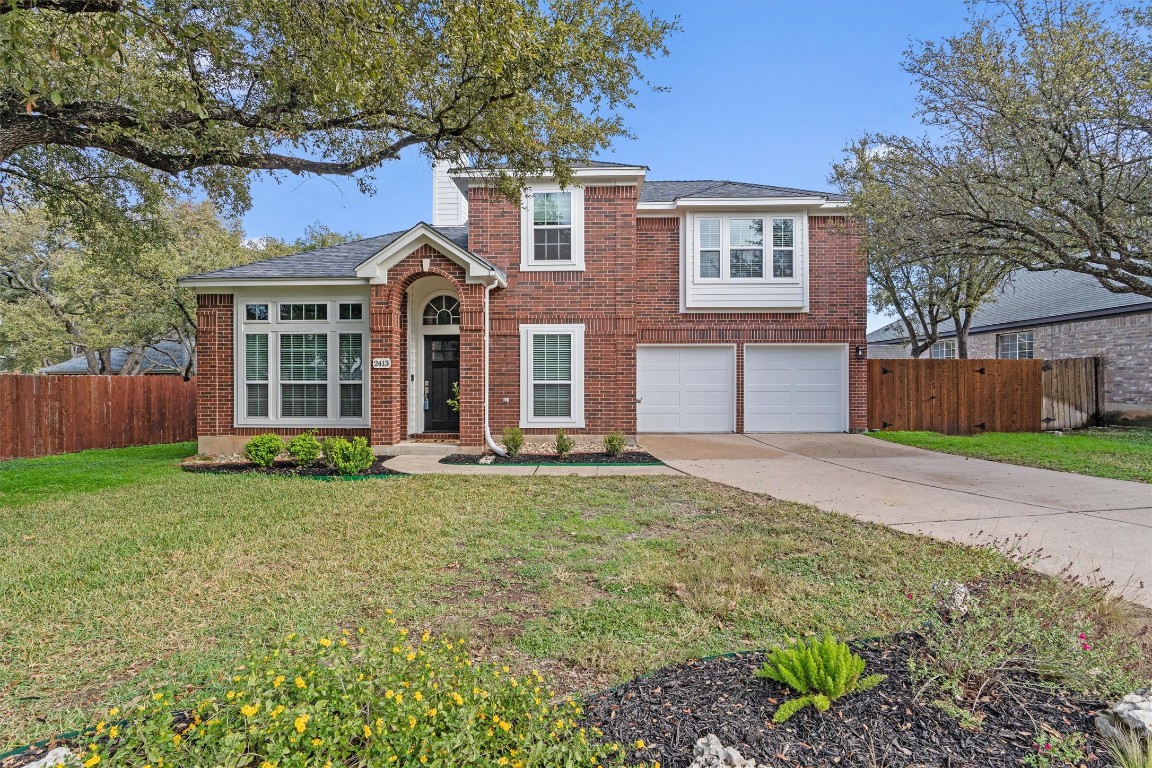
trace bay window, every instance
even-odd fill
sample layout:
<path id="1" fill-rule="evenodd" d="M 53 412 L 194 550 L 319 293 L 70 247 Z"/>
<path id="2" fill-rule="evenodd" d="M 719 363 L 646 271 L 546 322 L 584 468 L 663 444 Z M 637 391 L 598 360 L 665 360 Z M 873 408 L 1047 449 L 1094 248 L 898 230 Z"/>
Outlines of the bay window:
<path id="1" fill-rule="evenodd" d="M 337 301 L 276 302 L 266 301 L 242 304 L 238 316 L 237 369 L 244 374 L 237 383 L 236 419 L 239 425 L 332 425 L 362 426 L 367 412 L 364 378 L 365 342 L 368 337 L 363 301 Z"/>

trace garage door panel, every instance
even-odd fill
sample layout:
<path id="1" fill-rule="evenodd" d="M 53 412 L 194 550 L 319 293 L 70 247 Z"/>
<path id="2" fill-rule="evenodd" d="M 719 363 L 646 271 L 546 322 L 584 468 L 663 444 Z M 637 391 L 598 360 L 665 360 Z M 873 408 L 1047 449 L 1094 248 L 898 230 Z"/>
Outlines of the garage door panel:
<path id="1" fill-rule="evenodd" d="M 729 432 L 733 430 L 735 402 L 735 353 L 732 348 L 676 345 L 639 346 L 637 353 L 637 429 L 641 432 Z"/>
<path id="2" fill-rule="evenodd" d="M 750 346 L 745 347 L 745 408 L 744 429 L 749 432 L 839 431 L 845 430 L 847 402 L 844 369 L 844 347 L 837 345 L 781 346 Z"/>

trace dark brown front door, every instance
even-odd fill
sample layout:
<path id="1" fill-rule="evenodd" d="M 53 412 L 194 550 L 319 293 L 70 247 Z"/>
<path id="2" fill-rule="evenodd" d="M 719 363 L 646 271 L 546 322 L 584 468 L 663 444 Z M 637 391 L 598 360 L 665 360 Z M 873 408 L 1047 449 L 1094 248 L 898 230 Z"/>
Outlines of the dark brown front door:
<path id="1" fill-rule="evenodd" d="M 455 335 L 424 336 L 424 432 L 457 432 L 459 428 L 459 414 L 449 406 L 448 400 L 453 398 L 452 384 L 459 382 L 459 336 Z"/>

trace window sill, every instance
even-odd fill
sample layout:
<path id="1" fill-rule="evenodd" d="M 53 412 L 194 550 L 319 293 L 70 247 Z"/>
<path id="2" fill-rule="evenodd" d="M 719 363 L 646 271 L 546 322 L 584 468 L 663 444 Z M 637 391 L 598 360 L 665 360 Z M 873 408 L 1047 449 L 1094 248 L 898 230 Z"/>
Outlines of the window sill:
<path id="1" fill-rule="evenodd" d="M 585 265 L 583 261 L 545 262 L 522 261 L 520 265 L 520 271 L 524 272 L 537 271 L 550 271 L 554 272 L 565 271 L 576 271 L 580 272 L 585 271 Z"/>
<path id="2" fill-rule="evenodd" d="M 548 420 L 544 419 L 538 419 L 528 420 L 521 418 L 519 426 L 522 429 L 555 429 L 564 428 L 581 429 L 585 428 L 585 422 L 583 418 L 577 419 L 552 419 Z"/>
<path id="3" fill-rule="evenodd" d="M 369 428 L 371 425 L 369 421 L 362 419 L 318 419 L 294 418 L 264 419 L 235 419 L 233 426 L 237 428 L 266 428 L 270 429 L 283 428 L 341 428 L 358 429 Z"/>

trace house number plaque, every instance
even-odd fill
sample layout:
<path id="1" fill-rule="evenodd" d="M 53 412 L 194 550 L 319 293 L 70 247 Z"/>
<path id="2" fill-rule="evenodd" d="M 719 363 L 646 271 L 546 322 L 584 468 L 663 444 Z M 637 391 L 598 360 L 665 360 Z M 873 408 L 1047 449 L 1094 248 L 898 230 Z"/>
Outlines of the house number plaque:
<path id="1" fill-rule="evenodd" d="M 383 358 L 372 358 L 372 369 L 384 369 L 391 368 L 392 364 L 391 358 Z"/>

